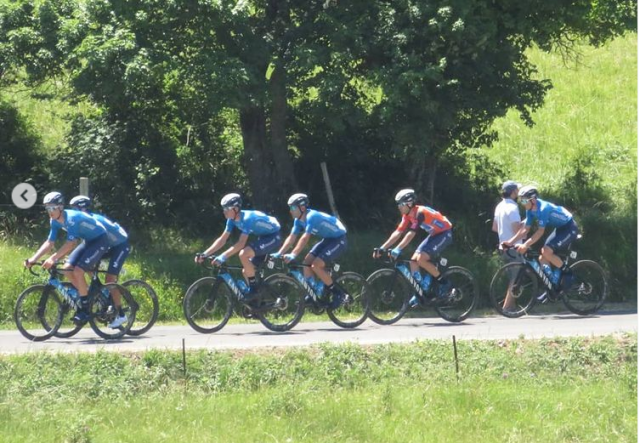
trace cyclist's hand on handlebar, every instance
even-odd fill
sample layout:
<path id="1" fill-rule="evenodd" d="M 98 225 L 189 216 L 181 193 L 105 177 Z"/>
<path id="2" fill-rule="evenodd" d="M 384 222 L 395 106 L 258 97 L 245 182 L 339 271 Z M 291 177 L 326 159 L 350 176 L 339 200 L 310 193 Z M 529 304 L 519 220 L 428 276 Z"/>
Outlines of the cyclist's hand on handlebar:
<path id="1" fill-rule="evenodd" d="M 373 258 L 375 259 L 379 259 L 383 254 L 387 254 L 388 252 L 386 249 L 382 248 L 374 248 L 373 253 Z"/>
<path id="2" fill-rule="evenodd" d="M 390 254 L 391 258 L 395 259 L 394 260 L 398 258 L 402 251 L 402 250 L 396 247 L 397 248 L 392 249 L 389 254 Z"/>
<path id="3" fill-rule="evenodd" d="M 278 252 L 270 254 L 270 257 L 273 259 L 282 259 L 282 254 Z"/>
<path id="4" fill-rule="evenodd" d="M 291 253 L 290 253 L 284 255 L 283 258 L 286 263 L 289 263 L 295 260 L 296 257 L 297 256 Z"/>
<path id="5" fill-rule="evenodd" d="M 203 263 L 206 257 L 207 256 L 203 253 L 196 253 L 195 255 L 194 262 L 198 264 Z"/>
<path id="6" fill-rule="evenodd" d="M 49 269 L 54 266 L 55 266 L 56 262 L 52 257 L 48 258 L 42 265 L 43 268 L 48 270 Z"/>
<path id="7" fill-rule="evenodd" d="M 30 259 L 26 259 L 23 263 L 24 267 L 28 269 L 30 269 L 33 265 L 34 264 Z"/>
<path id="8" fill-rule="evenodd" d="M 524 255 L 527 251 L 529 248 L 528 246 L 523 243 L 516 246 L 516 250 L 519 251 L 517 252 Z"/>
<path id="9" fill-rule="evenodd" d="M 227 258 L 223 255 L 219 255 L 212 258 L 212 264 L 216 266 L 220 266 L 224 263 L 226 262 Z"/>

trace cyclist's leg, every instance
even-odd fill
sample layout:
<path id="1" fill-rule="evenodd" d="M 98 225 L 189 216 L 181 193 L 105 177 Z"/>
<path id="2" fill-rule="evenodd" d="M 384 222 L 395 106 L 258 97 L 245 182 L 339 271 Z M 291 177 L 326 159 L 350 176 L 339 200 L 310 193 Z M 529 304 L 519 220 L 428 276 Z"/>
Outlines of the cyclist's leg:
<path id="1" fill-rule="evenodd" d="M 432 276 L 437 279 L 440 277 L 440 273 L 437 268 L 437 266 L 430 260 L 437 258 L 453 241 L 451 229 L 442 233 L 432 236 L 427 237 L 418 247 L 414 256 L 419 266 L 426 270 Z"/>
<path id="2" fill-rule="evenodd" d="M 310 262 L 311 268 L 316 275 L 328 287 L 332 289 L 333 281 L 326 269 L 326 264 L 336 260 L 345 252 L 347 245 L 346 236 L 335 238 L 326 238 L 314 246 L 307 257 L 310 255 L 314 257 Z"/>
<path id="3" fill-rule="evenodd" d="M 254 241 L 248 244 L 244 249 L 240 251 L 239 257 L 243 267 L 243 274 L 251 287 L 251 282 L 255 280 L 255 268 L 264 262 L 268 254 L 275 252 L 280 248 L 282 241 L 279 231 L 277 233 L 261 236 Z"/>
<path id="4" fill-rule="evenodd" d="M 555 253 L 568 249 L 572 243 L 578 236 L 578 229 L 575 221 L 571 220 L 569 223 L 556 229 L 549 237 L 546 241 L 541 253 L 541 261 L 549 263 L 557 268 L 561 268 L 563 265 L 563 260 Z"/>
<path id="5" fill-rule="evenodd" d="M 105 256 L 108 255 L 110 260 L 105 280 L 106 283 L 117 283 L 119 274 L 131 250 L 130 244 L 126 241 L 109 249 Z M 123 322 L 126 321 L 121 305 L 121 294 L 116 288 L 111 292 L 115 308 L 118 309 L 118 317 L 124 317 Z"/>
<path id="6" fill-rule="evenodd" d="M 81 308 L 74 318 L 77 321 L 84 321 L 88 315 L 88 285 L 85 279 L 85 273 L 94 270 L 102 256 L 108 251 L 108 236 L 105 234 L 89 242 L 85 242 L 79 247 L 83 247 L 83 252 L 78 254 L 77 261 L 74 265 L 73 272 L 74 285 L 79 292 L 81 303 Z"/>

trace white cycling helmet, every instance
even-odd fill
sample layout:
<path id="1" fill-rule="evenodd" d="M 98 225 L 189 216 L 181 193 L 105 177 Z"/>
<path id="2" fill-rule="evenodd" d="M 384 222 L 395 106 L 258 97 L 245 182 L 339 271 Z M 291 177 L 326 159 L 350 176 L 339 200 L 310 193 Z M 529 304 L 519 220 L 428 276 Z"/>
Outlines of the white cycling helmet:
<path id="1" fill-rule="evenodd" d="M 290 206 L 303 206 L 307 207 L 309 204 L 309 199 L 307 195 L 302 193 L 297 193 L 290 196 L 287 203 Z"/>
<path id="2" fill-rule="evenodd" d="M 401 190 L 396 194 L 395 199 L 396 204 L 407 203 L 414 203 L 416 199 L 416 194 L 414 190 L 412 189 L 404 189 L 402 190 Z"/>
<path id="3" fill-rule="evenodd" d="M 59 192 L 53 192 L 48 193 L 44 196 L 43 203 L 45 205 L 52 205 L 63 206 L 64 204 L 64 199 L 63 195 Z"/>
<path id="4" fill-rule="evenodd" d="M 72 198 L 69 203 L 72 207 L 79 209 L 83 209 L 87 210 L 90 208 L 91 204 L 91 199 L 88 197 L 83 195 L 79 195 Z"/>
<path id="5" fill-rule="evenodd" d="M 521 198 L 537 198 L 539 194 L 538 195 L 538 191 L 536 187 L 531 185 L 528 185 L 521 188 L 518 193 L 518 197 Z"/>
<path id="6" fill-rule="evenodd" d="M 220 203 L 223 209 L 230 209 L 234 207 L 236 207 L 240 208 L 242 205 L 242 199 L 240 195 L 236 193 L 231 193 L 226 195 L 222 198 L 222 199 Z"/>

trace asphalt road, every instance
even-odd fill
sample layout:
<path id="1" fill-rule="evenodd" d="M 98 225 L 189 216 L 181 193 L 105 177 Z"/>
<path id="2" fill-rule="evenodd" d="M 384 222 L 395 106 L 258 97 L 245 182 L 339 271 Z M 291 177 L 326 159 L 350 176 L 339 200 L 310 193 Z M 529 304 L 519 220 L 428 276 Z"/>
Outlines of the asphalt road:
<path id="1" fill-rule="evenodd" d="M 288 333 L 276 333 L 266 330 L 260 323 L 228 325 L 219 332 L 212 334 L 201 334 L 186 326 L 155 326 L 145 335 L 138 337 L 129 337 L 116 341 L 106 341 L 97 337 L 88 326 L 75 336 L 69 339 L 53 338 L 40 343 L 29 342 L 17 331 L 0 331 L 0 353 L 7 354 L 43 351 L 60 352 L 95 352 L 100 350 L 121 352 L 143 351 L 149 349 L 181 349 L 183 338 L 187 349 L 242 349 L 305 346 L 324 342 L 339 343 L 349 342 L 363 344 L 374 344 L 432 339 L 450 339 L 455 335 L 457 340 L 474 339 L 493 339 L 538 338 L 558 336 L 597 336 L 626 331 L 638 332 L 638 316 L 636 312 L 603 312 L 594 316 L 582 317 L 571 314 L 553 315 L 537 315 L 515 319 L 499 317 L 471 318 L 460 324 L 450 323 L 438 318 L 404 319 L 392 326 L 381 326 L 368 321 L 355 330 L 342 329 L 330 322 L 301 323 Z"/>

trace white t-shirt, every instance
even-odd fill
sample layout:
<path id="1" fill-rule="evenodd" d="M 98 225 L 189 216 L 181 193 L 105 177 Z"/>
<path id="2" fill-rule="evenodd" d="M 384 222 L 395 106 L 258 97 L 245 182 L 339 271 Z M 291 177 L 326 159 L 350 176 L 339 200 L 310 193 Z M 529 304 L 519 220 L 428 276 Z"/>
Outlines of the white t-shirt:
<path id="1" fill-rule="evenodd" d="M 509 240 L 515 235 L 517 231 L 514 231 L 512 227 L 513 223 L 520 223 L 521 221 L 519 210 L 515 201 L 507 198 L 502 200 L 495 208 L 494 219 L 498 228 L 499 241 L 502 242 Z M 521 239 L 518 243 L 522 241 Z"/>

